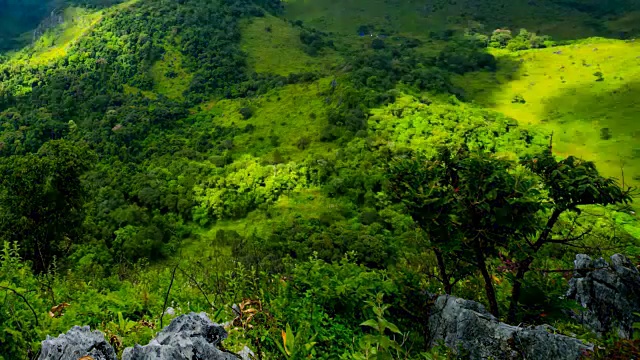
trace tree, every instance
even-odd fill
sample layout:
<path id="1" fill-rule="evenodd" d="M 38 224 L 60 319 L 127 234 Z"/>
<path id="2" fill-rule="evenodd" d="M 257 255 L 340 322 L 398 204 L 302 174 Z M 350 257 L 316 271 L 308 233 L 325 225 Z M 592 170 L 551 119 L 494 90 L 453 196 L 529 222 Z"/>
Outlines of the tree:
<path id="1" fill-rule="evenodd" d="M 392 199 L 403 203 L 412 217 L 427 234 L 436 255 L 441 279 L 448 294 L 454 284 L 449 263 L 463 259 L 479 270 L 485 282 L 485 290 L 492 314 L 498 316 L 499 312 L 487 260 L 496 256 L 500 249 L 506 250 L 516 258 L 508 320 L 514 322 L 525 275 L 543 247 L 549 244 L 573 245 L 589 234 L 589 229 L 575 235 L 578 223 L 575 215 L 572 223 L 564 229 L 553 231 L 564 213 L 580 214 L 580 205 L 607 205 L 631 202 L 631 189 L 622 189 L 614 179 L 600 176 L 593 163 L 570 157 L 561 161 L 555 159 L 550 148 L 536 155 L 523 158 L 519 165 L 512 162 L 484 154 L 470 154 L 463 148 L 455 154 L 444 148 L 434 160 L 419 154 L 412 154 L 408 157 L 396 159 L 389 166 L 389 189 Z"/>
<path id="2" fill-rule="evenodd" d="M 546 221 L 541 223 L 534 239 L 525 236 L 516 251 L 518 257 L 516 274 L 513 281 L 512 294 L 508 317 L 511 322 L 515 321 L 518 303 L 524 278 L 540 250 L 548 244 L 573 245 L 581 240 L 591 231 L 588 229 L 578 234 L 573 233 L 578 228 L 576 216 L 573 221 L 564 231 L 554 232 L 564 213 L 572 213 L 578 217 L 581 213 L 580 206 L 589 205 L 599 205 L 604 206 L 632 202 L 632 188 L 622 189 L 613 178 L 606 178 L 601 176 L 592 162 L 581 160 L 571 156 L 563 160 L 556 161 L 550 147 L 541 153 L 523 158 L 521 164 L 538 176 L 539 180 L 547 195 L 543 202 Z"/>
<path id="3" fill-rule="evenodd" d="M 492 34 L 492 35 L 490 39 L 490 45 L 493 47 L 506 47 L 507 43 L 513 38 L 511 31 L 507 29 L 496 29 Z"/>
<path id="4" fill-rule="evenodd" d="M 473 265 L 480 271 L 485 283 L 485 290 L 491 312 L 499 317 L 499 310 L 492 279 L 488 267 L 488 258 L 496 256 L 499 248 L 508 246 L 514 238 L 530 235 L 536 231 L 536 213 L 541 209 L 540 194 L 534 177 L 518 168 L 510 161 L 486 154 L 470 154 L 464 147 L 455 153 L 442 149 L 436 159 L 430 160 L 419 154 L 414 154 L 410 157 L 396 160 L 390 165 L 390 192 L 392 198 L 405 204 L 413 218 L 428 235 L 432 241 L 445 291 L 450 292 L 453 285 L 447 272 L 446 259 L 461 259 Z"/>
<path id="5" fill-rule="evenodd" d="M 31 153 L 24 156 L 11 156 L 0 163 L 2 193 L 0 193 L 0 206 L 3 218 L 0 227 L 0 236 L 5 240 L 19 242 L 23 258 L 33 261 L 34 271 L 46 271 L 55 257 L 64 253 L 79 236 L 79 230 L 84 218 L 85 192 L 80 178 L 90 167 L 93 157 L 92 153 L 84 146 L 74 144 L 64 140 L 56 140 L 45 143 L 35 155 Z"/>
<path id="6" fill-rule="evenodd" d="M 453 193 L 454 189 L 451 184 L 440 182 L 449 170 L 444 161 L 449 155 L 442 151 L 440 159 L 431 160 L 419 153 L 413 154 L 405 158 L 398 158 L 390 164 L 389 169 L 390 180 L 387 189 L 392 199 L 403 204 L 413 219 L 426 234 L 436 258 L 441 281 L 447 294 L 451 294 L 452 289 L 456 282 L 464 276 L 450 273 L 456 268 L 448 268 L 446 264 L 452 260 L 444 257 L 455 252 L 459 245 L 459 241 L 454 236 L 450 218 L 453 212 Z"/>

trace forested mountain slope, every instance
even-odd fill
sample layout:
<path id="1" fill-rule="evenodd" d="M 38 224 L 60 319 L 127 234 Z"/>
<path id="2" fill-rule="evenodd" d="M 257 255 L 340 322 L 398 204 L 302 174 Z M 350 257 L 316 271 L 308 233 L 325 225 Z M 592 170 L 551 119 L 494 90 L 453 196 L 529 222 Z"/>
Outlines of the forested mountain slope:
<path id="1" fill-rule="evenodd" d="M 621 1 L 606 9 L 598 2 L 491 3 L 470 23 L 460 9 L 470 9 L 467 3 L 442 3 L 421 16 L 412 1 L 330 3 L 265 0 L 133 0 L 115 3 L 73 3 L 62 12 L 65 22 L 44 32 L 32 45 L 0 55 L 0 295 L 0 359 L 33 357 L 45 335 L 66 331 L 72 324 L 86 324 L 106 332 L 116 350 L 150 340 L 161 323 L 176 314 L 204 310 L 218 323 L 236 319 L 225 346 L 236 352 L 247 344 L 264 358 L 364 358 L 374 350 L 409 359 L 446 356 L 450 349 L 430 349 L 424 339 L 425 292 L 445 292 L 485 303 L 492 313 L 514 323 L 552 322 L 559 330 L 609 347 L 592 356 L 605 358 L 621 346 L 615 335 L 600 340 L 565 314 L 576 305 L 563 298 L 576 250 L 596 256 L 619 252 L 638 257 L 639 228 L 631 204 L 638 175 L 635 126 L 638 45 L 632 40 L 591 39 L 577 42 L 555 42 L 548 34 L 567 39 L 598 34 L 631 37 L 636 3 Z M 361 324 L 371 318 L 386 326 L 376 336 Z M 624 185 L 615 160 L 623 159 Z M 405 335 L 392 341 L 397 326 Z M 517 29 L 493 31 L 504 24 Z M 434 21 L 455 14 L 448 22 Z"/>
<path id="2" fill-rule="evenodd" d="M 640 31 L 637 20 L 640 15 L 640 4 L 632 0 L 599 1 L 595 0 L 540 0 L 536 1 L 518 0 L 513 1 L 503 0 L 492 1 L 462 0 L 449 1 L 441 0 L 432 1 L 410 0 L 375 0 L 371 1 L 355 0 L 347 0 L 338 2 L 327 0 L 308 1 L 304 0 L 288 0 L 285 13 L 287 17 L 293 20 L 300 19 L 323 30 L 350 34 L 354 32 L 354 24 L 368 24 L 377 26 L 390 31 L 396 31 L 418 35 L 445 31 L 453 28 L 464 29 L 475 24 L 482 24 L 490 31 L 497 28 L 519 29 L 524 28 L 549 35 L 562 40 L 583 38 L 591 36 L 624 37 L 632 37 Z"/>
<path id="3" fill-rule="evenodd" d="M 62 14 L 67 7 L 72 6 L 78 6 L 87 7 L 93 9 L 103 9 L 121 2 L 123 0 L 2 0 L 0 3 L 0 52 L 15 50 L 31 43 L 38 38 L 42 31 L 59 25 Z"/>

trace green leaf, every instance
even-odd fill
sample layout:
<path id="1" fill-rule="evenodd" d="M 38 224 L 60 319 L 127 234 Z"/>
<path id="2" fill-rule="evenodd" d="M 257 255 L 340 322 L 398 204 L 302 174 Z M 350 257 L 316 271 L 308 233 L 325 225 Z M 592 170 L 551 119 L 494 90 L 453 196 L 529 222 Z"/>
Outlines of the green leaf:
<path id="1" fill-rule="evenodd" d="M 378 322 L 372 319 L 370 319 L 360 324 L 360 326 L 368 326 L 374 329 L 378 330 Z"/>
<path id="2" fill-rule="evenodd" d="M 121 311 L 116 314 L 118 315 L 119 327 L 121 331 L 124 331 L 126 327 L 126 322 L 125 324 L 124 318 Z"/>
<path id="3" fill-rule="evenodd" d="M 219 320 L 222 318 L 220 317 L 224 309 L 224 307 L 220 307 L 213 316 L 214 321 Z"/>
<path id="4" fill-rule="evenodd" d="M 381 319 L 380 321 L 386 328 L 395 333 L 400 334 L 401 334 L 401 332 L 396 325 L 384 319 Z"/>
<path id="5" fill-rule="evenodd" d="M 293 351 L 295 348 L 295 336 L 289 324 L 287 322 L 286 329 L 286 336 L 285 349 L 288 350 L 289 354 L 293 353 Z"/>
<path id="6" fill-rule="evenodd" d="M 284 348 L 279 341 L 275 341 L 276 344 L 279 349 L 285 357 L 285 358 L 289 358 L 289 356 L 287 352 Z"/>

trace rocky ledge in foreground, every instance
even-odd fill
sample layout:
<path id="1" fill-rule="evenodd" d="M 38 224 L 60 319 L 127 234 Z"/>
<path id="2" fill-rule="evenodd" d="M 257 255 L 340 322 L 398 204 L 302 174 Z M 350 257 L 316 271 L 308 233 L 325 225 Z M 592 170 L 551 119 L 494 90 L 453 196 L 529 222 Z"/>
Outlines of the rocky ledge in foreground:
<path id="1" fill-rule="evenodd" d="M 176 318 L 165 328 L 146 346 L 137 345 L 133 348 L 124 349 L 122 360 L 148 360 L 155 359 L 162 360 L 166 359 L 205 360 L 239 360 L 236 355 L 220 350 L 217 346 L 228 336 L 223 327 L 211 322 L 205 313 L 191 313 Z"/>
<path id="2" fill-rule="evenodd" d="M 47 339 L 42 342 L 41 352 L 38 358 L 40 360 L 75 360 L 83 358 L 87 358 L 97 360 L 117 360 L 116 353 L 111 345 L 105 339 L 103 334 L 98 330 L 91 332 L 89 326 L 79 327 L 81 326 L 75 326 L 66 333 L 54 338 L 47 336 Z"/>
<path id="3" fill-rule="evenodd" d="M 428 320 L 430 340 L 431 345 L 436 345 L 442 340 L 444 344 L 473 360 L 485 359 L 570 360 L 579 359 L 584 352 L 592 350 L 592 346 L 584 344 L 577 339 L 552 333 L 553 329 L 548 326 L 526 327 L 517 327 L 500 322 L 479 303 L 450 296 L 443 295 L 436 298 L 435 303 L 430 310 L 431 315 Z M 190 313 L 176 318 L 155 337 L 148 345 L 142 346 L 138 345 L 124 350 L 122 360 L 227 360 L 250 359 L 249 352 L 245 347 L 244 354 L 236 355 L 219 349 L 222 342 L 228 335 L 222 326 L 212 323 L 205 313 Z M 48 337 L 42 344 L 42 350 L 39 360 L 116 360 L 115 351 L 99 331 L 91 332 L 88 326 L 76 327 L 56 338 Z"/>
<path id="4" fill-rule="evenodd" d="M 445 346 L 467 354 L 470 359 L 516 359 L 539 360 L 578 360 L 584 353 L 592 350 L 593 346 L 583 344 L 580 340 L 566 336 L 552 333 L 553 328 L 547 325 L 532 327 L 517 327 L 500 322 L 479 303 L 446 295 L 442 295 L 435 300 L 435 304 L 432 308 L 428 324 L 431 345 L 437 345 L 439 341 L 444 341 Z"/>
<path id="5" fill-rule="evenodd" d="M 122 360 L 236 360 L 241 359 L 234 354 L 222 351 L 217 347 L 228 335 L 222 326 L 212 323 L 205 313 L 192 313 L 179 316 L 171 321 L 170 325 L 166 327 L 147 345 L 143 346 L 137 345 L 132 348 L 126 348 L 123 353 Z M 81 327 L 76 326 L 66 333 L 56 338 L 47 337 L 42 343 L 42 351 L 38 360 L 76 360 L 80 359 L 109 360 L 117 360 L 115 350 L 106 342 L 102 333 L 98 331 L 90 332 L 89 326 Z"/>

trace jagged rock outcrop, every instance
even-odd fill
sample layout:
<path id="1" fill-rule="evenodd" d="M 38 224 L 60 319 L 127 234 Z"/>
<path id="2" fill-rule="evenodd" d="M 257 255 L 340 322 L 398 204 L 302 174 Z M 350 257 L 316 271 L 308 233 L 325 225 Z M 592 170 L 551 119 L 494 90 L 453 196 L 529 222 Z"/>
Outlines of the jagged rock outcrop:
<path id="1" fill-rule="evenodd" d="M 486 359 L 490 358 L 499 359 L 556 360 L 575 360 L 580 358 L 584 352 L 592 350 L 592 346 L 584 344 L 577 339 L 549 332 L 552 328 L 548 326 L 526 327 L 518 327 L 499 322 L 494 316 L 487 312 L 483 305 L 476 302 L 445 295 L 437 297 L 431 311 L 428 324 L 431 345 L 437 345 L 439 340 L 443 340 L 445 345 L 450 348 L 468 354 L 471 359 Z"/>
<path id="2" fill-rule="evenodd" d="M 219 350 L 218 345 L 228 336 L 224 328 L 211 322 L 205 313 L 193 313 L 178 316 L 147 345 L 143 346 L 138 345 L 124 350 L 122 360 L 238 360 L 237 355 Z"/>
<path id="3" fill-rule="evenodd" d="M 126 348 L 123 353 L 122 360 L 229 360 L 248 359 L 251 352 L 248 348 L 243 349 L 241 358 L 231 353 L 223 351 L 218 348 L 221 342 L 227 337 L 227 333 L 222 326 L 212 323 L 205 313 L 192 313 L 179 316 L 171 321 L 148 345 L 143 346 L 137 345 L 132 348 Z M 117 360 L 116 353 L 111 345 L 104 339 L 104 335 L 98 330 L 91 332 L 89 326 L 80 327 L 76 326 L 66 333 L 54 338 L 48 337 L 42 343 L 42 350 L 37 360 L 77 360 L 87 356 L 94 360 Z"/>
<path id="4" fill-rule="evenodd" d="M 602 335 L 614 329 L 622 338 L 631 338 L 633 331 L 632 326 L 634 321 L 639 321 L 633 312 L 640 312 L 640 272 L 634 266 L 629 259 L 619 253 L 611 256 L 611 264 L 602 258 L 593 260 L 588 256 L 583 254 L 578 254 L 574 262 L 575 266 L 574 277 L 570 280 L 567 298 L 576 300 L 583 308 L 573 315 L 579 321 L 597 333 Z"/>
<path id="5" fill-rule="evenodd" d="M 89 326 L 80 327 L 76 326 L 66 333 L 54 338 L 47 336 L 47 339 L 42 342 L 42 348 L 38 360 L 76 360 L 89 355 L 94 360 L 117 360 L 116 353 L 112 347 L 105 339 L 103 334 L 99 331 L 91 331 Z"/>
<path id="6" fill-rule="evenodd" d="M 33 32 L 32 37 L 32 41 L 35 42 L 48 30 L 63 23 L 64 19 L 63 14 L 61 9 L 56 9 L 51 11 L 50 15 L 41 22 L 38 26 Z"/>

